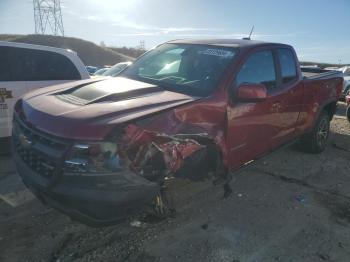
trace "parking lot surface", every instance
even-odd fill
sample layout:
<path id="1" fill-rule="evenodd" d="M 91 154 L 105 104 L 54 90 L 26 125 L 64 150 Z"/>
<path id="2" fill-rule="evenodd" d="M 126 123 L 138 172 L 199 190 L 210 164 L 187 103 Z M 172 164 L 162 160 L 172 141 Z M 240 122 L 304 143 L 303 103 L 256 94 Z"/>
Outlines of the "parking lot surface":
<path id="1" fill-rule="evenodd" d="M 17 175 L 10 156 L 0 156 L 0 261 L 202 261 L 349 261 L 350 251 L 350 127 L 344 116 L 345 105 L 341 104 L 338 113 L 332 121 L 331 134 L 327 149 L 321 155 L 313 155 L 300 152 L 293 146 L 274 153 L 255 164 L 236 174 L 230 184 L 233 192 L 225 199 L 222 186 L 213 186 L 210 182 L 192 183 L 185 181 L 176 181 L 170 190 L 176 202 L 176 215 L 163 220 L 151 220 L 133 221 L 136 217 L 115 226 L 100 228 L 91 228 L 74 221 L 54 210 L 41 204 L 24 186 Z"/>

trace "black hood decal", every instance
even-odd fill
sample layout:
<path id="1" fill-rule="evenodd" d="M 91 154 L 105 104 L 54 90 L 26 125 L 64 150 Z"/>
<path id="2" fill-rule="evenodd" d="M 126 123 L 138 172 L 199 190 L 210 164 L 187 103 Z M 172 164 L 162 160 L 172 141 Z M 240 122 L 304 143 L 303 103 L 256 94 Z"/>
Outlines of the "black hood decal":
<path id="1" fill-rule="evenodd" d="M 119 81 L 106 81 L 96 82 L 79 86 L 53 94 L 57 98 L 65 102 L 77 105 L 85 105 L 93 103 L 110 101 L 111 102 L 116 102 L 135 98 L 149 95 L 153 93 L 164 91 L 164 89 L 158 86 L 145 83 L 128 79 L 123 79 L 122 82 L 127 81 L 128 87 L 129 88 L 125 88 L 125 85 L 121 85 Z"/>

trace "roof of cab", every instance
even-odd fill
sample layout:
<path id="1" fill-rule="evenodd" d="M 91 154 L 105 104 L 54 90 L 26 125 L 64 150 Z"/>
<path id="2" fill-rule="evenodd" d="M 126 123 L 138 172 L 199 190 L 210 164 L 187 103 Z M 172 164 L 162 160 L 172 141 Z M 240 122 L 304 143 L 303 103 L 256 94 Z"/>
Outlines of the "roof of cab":
<path id="1" fill-rule="evenodd" d="M 190 44 L 211 45 L 215 46 L 234 47 L 239 48 L 244 47 L 255 47 L 271 45 L 278 45 L 289 46 L 284 44 L 266 42 L 253 40 L 239 39 L 180 39 L 176 40 L 169 41 L 166 43 L 177 44 Z"/>

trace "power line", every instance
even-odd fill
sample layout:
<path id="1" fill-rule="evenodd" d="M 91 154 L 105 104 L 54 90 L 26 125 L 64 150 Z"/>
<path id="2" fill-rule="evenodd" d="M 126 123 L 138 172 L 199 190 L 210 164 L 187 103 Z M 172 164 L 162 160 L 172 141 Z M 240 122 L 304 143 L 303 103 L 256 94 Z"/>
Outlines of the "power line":
<path id="1" fill-rule="evenodd" d="M 46 34 L 49 30 L 54 35 L 59 35 L 64 36 L 64 30 L 62 17 L 61 6 L 61 0 L 33 0 L 34 17 L 35 25 L 35 34 Z"/>

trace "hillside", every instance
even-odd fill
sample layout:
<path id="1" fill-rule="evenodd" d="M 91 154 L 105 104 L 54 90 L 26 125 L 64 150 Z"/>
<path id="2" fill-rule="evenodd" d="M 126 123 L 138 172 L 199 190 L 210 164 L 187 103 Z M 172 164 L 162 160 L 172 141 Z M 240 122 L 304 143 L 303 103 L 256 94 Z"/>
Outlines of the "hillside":
<path id="1" fill-rule="evenodd" d="M 131 57 L 135 57 L 135 58 L 140 56 L 141 55 L 145 53 L 145 50 L 137 48 L 129 47 L 125 47 L 126 46 L 122 47 L 107 47 L 110 49 L 114 51 Z"/>
<path id="2" fill-rule="evenodd" d="M 64 37 L 48 35 L 22 35 L 0 34 L 0 41 L 9 41 L 26 43 L 50 46 L 74 50 L 86 65 L 101 66 L 108 65 L 112 65 L 119 62 L 130 61 L 143 54 L 145 51 L 137 48 L 125 47 L 102 47 L 88 41 L 77 38 L 69 37 Z M 301 65 L 319 65 L 321 68 L 334 66 L 337 67 L 345 66 L 338 64 L 324 63 L 316 62 L 302 61 Z"/>
<path id="3" fill-rule="evenodd" d="M 132 61 L 134 58 L 115 51 L 108 48 L 103 48 L 91 42 L 77 38 L 46 35 L 6 35 L 2 34 L 4 35 L 0 35 L 0 41 L 9 41 L 25 43 L 43 45 L 73 50 L 78 53 L 79 56 L 86 65 L 101 66 L 108 65 L 112 65 L 119 62 L 128 61 Z"/>

